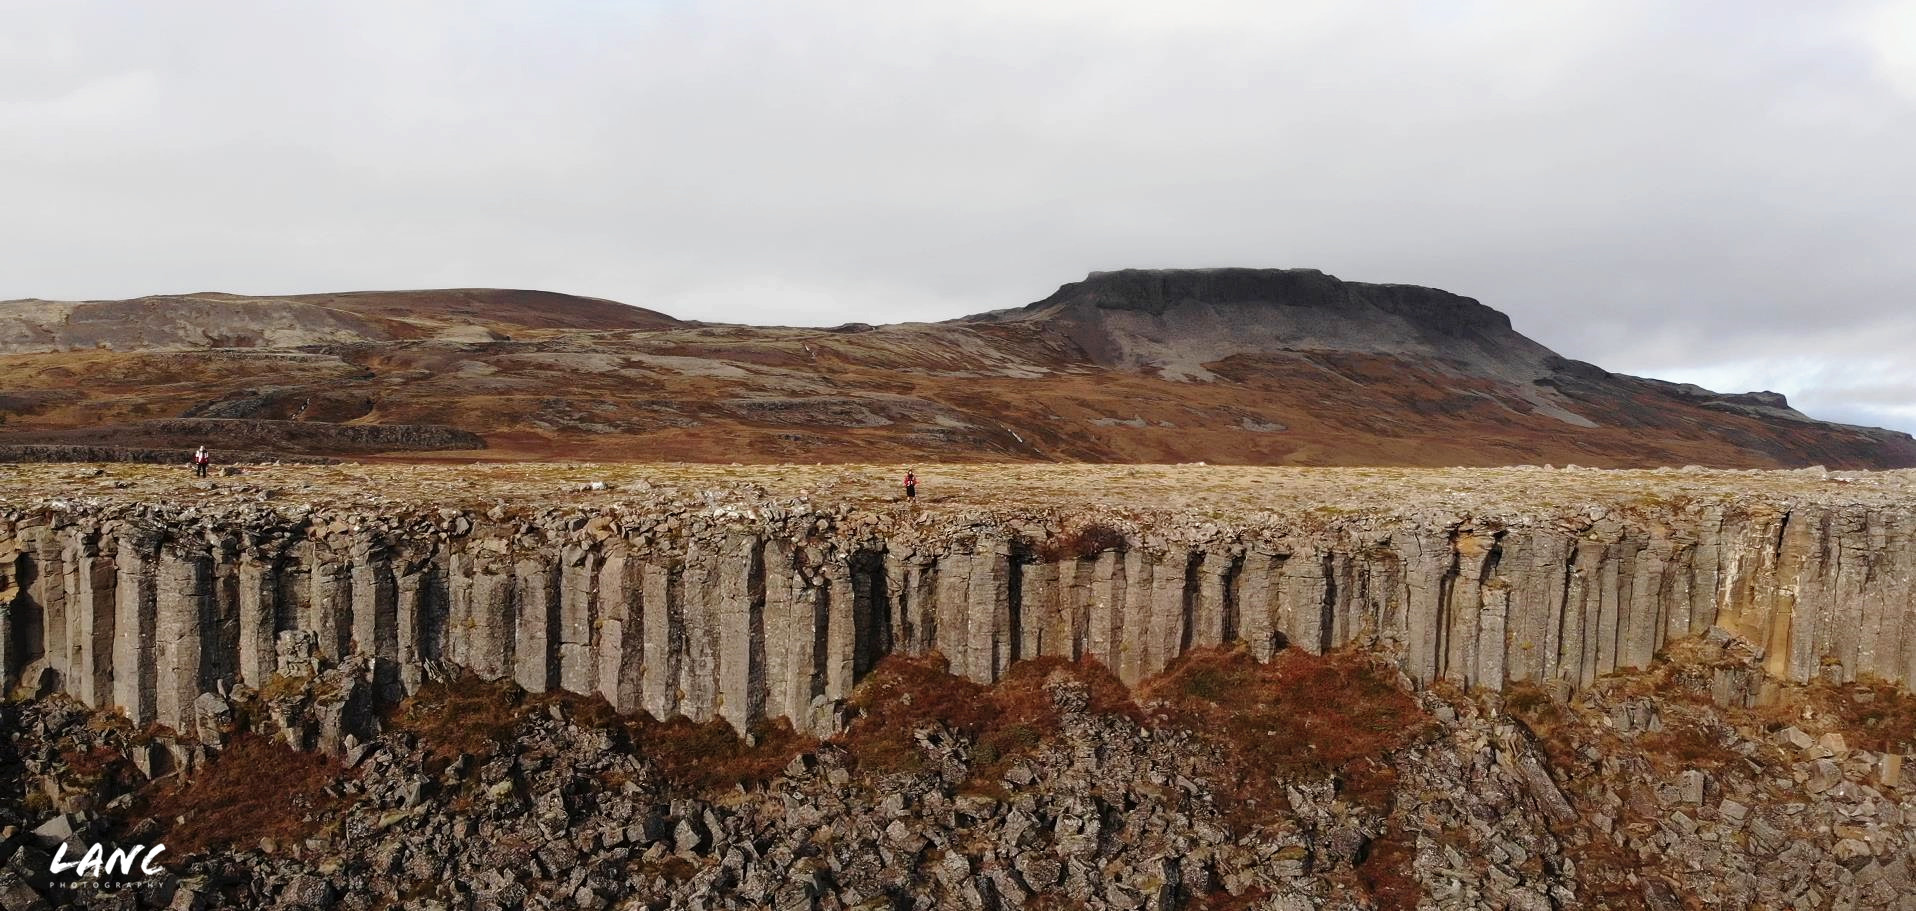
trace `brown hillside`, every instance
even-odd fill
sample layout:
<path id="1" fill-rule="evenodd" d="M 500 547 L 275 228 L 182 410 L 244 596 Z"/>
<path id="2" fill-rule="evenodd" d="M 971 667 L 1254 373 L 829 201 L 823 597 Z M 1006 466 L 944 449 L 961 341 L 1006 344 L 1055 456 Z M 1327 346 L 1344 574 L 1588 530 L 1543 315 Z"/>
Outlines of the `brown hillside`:
<path id="1" fill-rule="evenodd" d="M 1903 433 L 1815 422 L 1772 393 L 1728 394 L 1620 375 L 1562 357 L 1516 332 L 1503 314 L 1467 298 L 1432 289 L 1352 283 L 1313 271 L 1226 269 L 1097 273 L 1033 305 L 944 323 L 807 329 L 694 324 L 608 301 L 528 291 L 451 290 L 254 298 L 215 294 L 78 304 L 26 300 L 0 304 L 0 360 L 0 444 L 232 446 L 202 420 L 453 428 L 482 436 L 485 448 L 433 449 L 445 433 L 396 429 L 391 457 L 779 462 L 1044 460 L 1324 465 L 1483 465 L 1520 464 L 1892 467 L 1916 465 L 1916 440 Z M 315 427 L 311 432 L 222 433 L 303 454 L 370 456 L 366 434 Z"/>

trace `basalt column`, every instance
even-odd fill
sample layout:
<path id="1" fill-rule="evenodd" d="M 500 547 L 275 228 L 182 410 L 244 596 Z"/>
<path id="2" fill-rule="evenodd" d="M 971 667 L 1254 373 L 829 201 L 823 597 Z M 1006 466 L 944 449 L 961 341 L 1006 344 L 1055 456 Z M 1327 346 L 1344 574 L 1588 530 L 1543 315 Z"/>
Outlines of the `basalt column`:
<path id="1" fill-rule="evenodd" d="M 1086 650 L 1088 655 L 1116 673 L 1120 667 L 1123 653 L 1124 621 L 1124 607 L 1127 597 L 1126 554 L 1115 550 L 1106 550 L 1097 555 L 1092 566 L 1086 609 Z"/>
<path id="2" fill-rule="evenodd" d="M 826 608 L 826 626 L 824 638 L 824 695 L 827 700 L 838 701 L 848 698 L 856 679 L 856 652 L 857 648 L 856 599 L 849 566 L 841 559 L 831 560 L 824 568 Z"/>
<path id="3" fill-rule="evenodd" d="M 1244 555 L 1237 582 L 1239 636 L 1258 660 L 1269 660 L 1277 649 L 1280 635 L 1276 622 L 1276 580 L 1281 573 L 1285 557 L 1254 547 Z"/>
<path id="4" fill-rule="evenodd" d="M 1236 638 L 1237 615 L 1236 586 L 1240 558 L 1228 551 L 1213 550 L 1202 553 L 1193 569 L 1196 575 L 1196 590 L 1189 634 L 1190 645 L 1197 647 L 1216 646 Z"/>
<path id="5" fill-rule="evenodd" d="M 1134 535 L 1129 547 L 1088 554 L 1053 551 L 1064 542 L 1016 537 L 1030 517 L 915 527 L 884 543 L 868 521 L 835 530 L 829 515 L 691 522 L 626 538 L 588 516 L 499 521 L 479 533 L 385 535 L 343 529 L 402 526 L 365 518 L 256 522 L 169 513 L 18 517 L 0 571 L 0 667 L 11 685 L 24 669 L 90 704 L 120 706 L 134 723 L 192 727 L 195 698 L 229 680 L 261 687 L 277 672 L 304 674 L 353 656 L 372 657 L 380 679 L 410 691 L 439 660 L 524 687 L 600 694 L 618 708 L 750 727 L 771 716 L 820 733 L 838 721 L 840 704 L 885 654 L 943 653 L 953 673 L 984 683 L 1000 680 L 1017 659 L 1092 657 L 1135 685 L 1189 649 L 1242 641 L 1260 659 L 1288 644 L 1314 653 L 1374 634 L 1398 646 L 1410 678 L 1495 688 L 1510 680 L 1561 680 L 1579 688 L 1616 669 L 1645 666 L 1671 641 L 1720 626 L 1760 646 L 1768 672 L 1795 681 L 1875 675 L 1906 684 L 1916 673 L 1916 518 L 1902 507 L 1779 502 L 1577 511 L 1540 520 L 1358 516 L 1213 533 L 1203 544 L 1184 526 Z"/>
<path id="6" fill-rule="evenodd" d="M 1688 558 L 1686 548 L 1662 532 L 1643 540 L 1636 554 L 1625 621 L 1622 625 L 1618 665 L 1639 669 L 1648 667 L 1665 642 L 1668 628 L 1672 623 L 1687 628 L 1690 602 L 1687 573 L 1677 573 L 1677 566 Z"/>
<path id="7" fill-rule="evenodd" d="M 450 651 L 450 642 L 446 641 L 451 620 L 452 599 L 444 555 L 429 548 L 412 552 L 400 551 L 393 561 L 393 613 L 397 622 L 395 642 L 399 648 L 399 684 L 403 692 L 415 692 L 425 678 L 425 662 L 443 662 Z"/>
<path id="8" fill-rule="evenodd" d="M 679 712 L 679 668 L 684 649 L 684 639 L 681 594 L 684 575 L 676 568 L 656 561 L 647 561 L 641 569 L 644 651 L 645 658 L 641 675 L 641 686 L 644 708 L 656 718 L 665 719 Z"/>
<path id="9" fill-rule="evenodd" d="M 159 554 L 154 592 L 154 647 L 151 654 L 155 669 L 154 713 L 157 721 L 178 731 L 194 730 L 194 703 L 200 693 L 213 689 L 209 643 L 213 625 L 212 559 L 208 554 L 165 547 Z"/>
<path id="10" fill-rule="evenodd" d="M 1501 554 L 1497 533 L 1464 532 L 1457 535 L 1453 543 L 1456 560 L 1456 572 L 1449 583 L 1443 614 L 1446 620 L 1445 649 L 1441 670 L 1444 676 L 1467 685 L 1475 682 L 1480 658 L 1481 612 L 1483 608 L 1486 579 L 1496 570 Z"/>
<path id="11" fill-rule="evenodd" d="M 1069 656 L 1070 626 L 1059 600 L 1059 577 L 1062 564 L 1057 561 L 1020 562 L 1018 574 L 1018 602 L 1021 613 L 1019 655 L 1025 658 L 1056 655 Z"/>
<path id="12" fill-rule="evenodd" d="M 1863 582 L 1864 638 L 1859 648 L 1858 665 L 1889 680 L 1916 681 L 1916 616 L 1909 606 L 1916 603 L 1916 516 L 1896 511 L 1876 510 L 1869 513 L 1868 536 L 1864 546 L 1868 554 L 1868 578 Z"/>
<path id="13" fill-rule="evenodd" d="M 718 698 L 720 633 L 720 566 L 725 550 L 723 543 L 695 540 L 685 555 L 680 594 L 683 650 L 680 668 L 680 701 L 677 710 L 698 723 L 715 718 Z"/>
<path id="14" fill-rule="evenodd" d="M 455 558 L 454 583 L 455 639 L 463 644 L 462 655 L 455 658 L 485 679 L 503 679 L 515 671 L 514 578 L 510 564 L 489 555 L 478 558 L 465 557 Z"/>
<path id="15" fill-rule="evenodd" d="M 309 595 L 299 627 L 315 634 L 319 653 L 323 658 L 336 661 L 351 653 L 352 623 L 352 585 L 350 559 L 321 544 L 310 542 L 304 548 L 304 561 L 309 569 Z"/>
<path id="16" fill-rule="evenodd" d="M 1093 585 L 1095 578 L 1095 561 L 1083 558 L 1062 560 L 1058 565 L 1055 597 L 1057 617 L 1051 633 L 1047 636 L 1046 653 L 1077 660 L 1087 655 Z"/>
<path id="17" fill-rule="evenodd" d="M 1330 557 L 1313 544 L 1295 549 L 1282 563 L 1276 577 L 1277 628 L 1288 643 L 1318 655 L 1334 645 L 1332 611 L 1334 603 Z"/>
<path id="18" fill-rule="evenodd" d="M 948 660 L 953 673 L 965 674 L 970 666 L 968 654 L 970 641 L 971 591 L 973 553 L 953 551 L 940 555 L 933 570 L 932 647 Z"/>
<path id="19" fill-rule="evenodd" d="M 768 681 L 767 714 L 788 717 L 801 731 L 810 725 L 813 700 L 825 694 L 825 662 L 828 615 L 824 587 L 814 582 L 813 569 L 819 555 L 786 539 L 771 539 L 763 550 L 766 671 Z"/>
<path id="20" fill-rule="evenodd" d="M 11 689 L 29 669 L 44 658 L 46 633 L 43 612 L 35 594 L 38 566 L 31 552 L 31 542 L 16 541 L 14 548 L 6 551 L 0 559 L 5 565 L 0 571 L 0 583 L 4 583 L 4 591 L 0 591 L 0 681 Z M 37 687 L 41 681 L 36 677 L 31 683 Z"/>
<path id="21" fill-rule="evenodd" d="M 1558 678 L 1561 666 L 1562 624 L 1572 542 L 1564 535 L 1526 529 L 1510 531 L 1501 542 L 1504 554 L 1500 563 L 1507 580 L 1503 589 L 1505 636 L 1503 671 L 1511 680 L 1541 680 Z"/>
<path id="22" fill-rule="evenodd" d="M 1179 549 L 1155 556 L 1147 620 L 1145 625 L 1146 637 L 1142 660 L 1143 676 L 1158 674 L 1182 651 L 1194 602 L 1196 598 L 1195 554 Z"/>
<path id="23" fill-rule="evenodd" d="M 1159 560 L 1158 555 L 1135 549 L 1125 552 L 1124 572 L 1126 580 L 1121 623 L 1122 633 L 1118 642 L 1116 674 L 1128 685 L 1135 685 L 1149 674 L 1152 633 L 1151 619 L 1155 581 Z"/>
<path id="24" fill-rule="evenodd" d="M 556 640 L 559 687 L 575 693 L 587 693 L 595 691 L 598 678 L 596 663 L 597 656 L 592 646 L 594 625 L 599 618 L 599 575 L 601 556 L 596 548 L 577 544 L 568 544 L 562 549 L 559 576 L 559 604 Z M 616 698 L 608 697 L 616 706 Z"/>
<path id="25" fill-rule="evenodd" d="M 69 647 L 71 655 L 67 685 L 73 696 L 88 705 L 99 706 L 112 704 L 113 650 L 115 623 L 115 572 L 113 558 L 102 553 L 100 537 L 94 530 L 77 531 L 68 538 L 65 555 Z"/>
<path id="26" fill-rule="evenodd" d="M 116 586 L 113 695 L 114 704 L 137 726 L 152 723 L 157 717 L 157 671 L 155 663 L 155 631 L 157 542 L 145 536 L 128 535 L 120 538 L 116 552 Z"/>
<path id="27" fill-rule="evenodd" d="M 1447 630 L 1444 613 L 1448 590 L 1456 562 L 1448 530 L 1413 530 L 1391 538 L 1391 543 L 1402 555 L 1404 566 L 1404 671 L 1418 684 L 1428 684 L 1438 678 L 1445 651 Z"/>
<path id="28" fill-rule="evenodd" d="M 280 629 L 278 599 L 280 589 L 278 567 L 273 557 L 255 550 L 244 553 L 240 558 L 238 568 L 238 676 L 241 681 L 255 687 L 261 686 L 277 671 L 276 652 L 277 635 Z"/>
<path id="29" fill-rule="evenodd" d="M 598 572 L 596 603 L 599 617 L 594 650 L 595 690 L 621 712 L 632 712 L 642 708 L 641 675 L 645 658 L 643 615 L 641 603 L 642 579 L 637 562 L 623 545 L 614 547 L 605 557 Z"/>
<path id="30" fill-rule="evenodd" d="M 968 587 L 971 602 L 966 613 L 967 626 L 965 675 L 974 680 L 987 683 L 996 681 L 1010 664 L 1016 644 L 1014 594 L 1010 548 L 1006 541 L 980 542 L 979 548 L 971 557 L 971 576 Z"/>
<path id="31" fill-rule="evenodd" d="M 26 554 L 31 568 L 28 596 L 37 606 L 42 627 L 40 646 L 46 668 L 54 674 L 56 685 L 66 689 L 69 661 L 66 580 L 62 557 L 64 545 L 54 528 L 42 524 L 25 531 Z"/>
<path id="32" fill-rule="evenodd" d="M 350 574 L 352 590 L 352 643 L 356 652 L 376 658 L 377 678 L 381 683 L 398 683 L 399 640 L 398 591 L 390 558 L 382 546 L 368 541 L 355 543 Z"/>
<path id="33" fill-rule="evenodd" d="M 203 674 L 209 681 L 232 683 L 238 679 L 239 605 L 238 561 L 240 554 L 238 538 L 228 535 L 208 536 L 209 573 L 207 579 L 211 628 L 205 635 L 205 662 Z"/>
<path id="34" fill-rule="evenodd" d="M 718 555 L 717 623 L 719 634 L 719 669 L 718 714 L 742 733 L 764 717 L 766 709 L 766 571 L 762 542 L 753 535 L 730 535 Z"/>
<path id="35" fill-rule="evenodd" d="M 511 663 L 515 682 L 530 692 L 541 692 L 554 688 L 557 681 L 557 663 L 554 651 L 554 635 L 559 612 L 559 604 L 555 584 L 556 576 L 549 558 L 542 554 L 524 556 L 514 564 L 512 582 L 513 621 L 512 626 L 513 657 Z"/>
<path id="36" fill-rule="evenodd" d="M 888 623 L 892 639 L 892 650 L 905 655 L 920 655 L 935 647 L 933 632 L 935 625 L 935 567 L 916 557 L 906 559 L 888 552 L 884 559 L 884 571 L 886 583 Z"/>
<path id="37" fill-rule="evenodd" d="M 31 611 L 22 603 L 20 579 L 21 573 L 28 572 L 28 556 L 16 550 L 0 557 L 0 696 L 10 692 L 17 683 L 23 666 L 27 660 L 25 653 L 27 636 L 36 634 L 33 624 L 38 622 L 37 616 L 29 617 Z"/>

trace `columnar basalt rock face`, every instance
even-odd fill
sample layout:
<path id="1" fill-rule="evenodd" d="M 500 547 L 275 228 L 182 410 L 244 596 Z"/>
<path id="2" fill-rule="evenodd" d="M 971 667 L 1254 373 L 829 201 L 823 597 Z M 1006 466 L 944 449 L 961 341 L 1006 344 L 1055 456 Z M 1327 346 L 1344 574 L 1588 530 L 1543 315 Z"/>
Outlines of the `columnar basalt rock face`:
<path id="1" fill-rule="evenodd" d="M 1645 665 L 1668 642 L 1721 627 L 1761 649 L 1767 671 L 1781 678 L 1916 679 L 1916 510 L 1882 505 L 1750 500 L 1493 518 L 1446 514 L 1347 515 L 1305 511 L 1240 528 L 1199 516 L 993 510 L 938 515 L 760 499 L 471 514 L 452 509 L 333 515 L 321 510 L 53 504 L 0 516 L 0 655 L 7 685 L 51 686 L 144 723 L 191 730 L 196 696 L 303 672 L 356 654 L 371 660 L 389 696 L 418 685 L 429 662 L 447 662 L 532 689 L 599 694 L 620 710 L 724 720 L 741 729 L 778 717 L 806 730 L 830 727 L 856 682 L 886 654 L 941 652 L 959 674 L 989 683 L 1017 661 L 1042 655 L 1099 660 L 1133 683 L 1160 671 L 1186 649 L 1241 640 L 1261 659 L 1288 645 L 1316 652 L 1363 638 L 1392 648 L 1412 680 L 1492 688 L 1523 679 L 1582 689 L 1613 669 Z M 1086 524 L 1106 526 L 1097 551 L 1071 548 Z"/>

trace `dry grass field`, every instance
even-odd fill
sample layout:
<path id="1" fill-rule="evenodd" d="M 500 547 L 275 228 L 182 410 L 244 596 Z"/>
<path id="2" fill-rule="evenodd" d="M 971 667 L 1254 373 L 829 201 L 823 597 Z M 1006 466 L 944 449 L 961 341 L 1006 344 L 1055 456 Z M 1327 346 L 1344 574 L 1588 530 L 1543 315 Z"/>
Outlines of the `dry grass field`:
<path id="1" fill-rule="evenodd" d="M 0 465 L 0 501 L 19 508 L 52 499 L 186 504 L 261 501 L 278 505 L 488 507 L 495 503 L 542 507 L 687 502 L 803 501 L 822 506 L 902 505 L 901 478 L 914 470 L 920 483 L 915 509 L 930 514 L 990 510 L 1092 508 L 1232 517 L 1258 512 L 1395 513 L 1456 509 L 1482 516 L 1624 508 L 1658 508 L 1737 500 L 1882 505 L 1916 502 L 1916 471 L 1855 472 L 1674 469 L 1610 470 L 1575 468 L 1318 468 L 1181 465 L 968 464 L 804 465 L 720 465 L 677 463 L 480 463 L 451 466 L 380 464 L 234 466 L 239 473 L 198 480 L 186 466 L 96 465 Z"/>

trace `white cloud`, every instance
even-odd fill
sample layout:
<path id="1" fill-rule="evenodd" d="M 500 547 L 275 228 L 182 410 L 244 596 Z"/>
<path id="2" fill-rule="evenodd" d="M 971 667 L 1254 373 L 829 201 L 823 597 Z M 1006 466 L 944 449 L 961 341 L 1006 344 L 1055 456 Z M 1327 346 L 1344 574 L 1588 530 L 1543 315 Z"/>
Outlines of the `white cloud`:
<path id="1" fill-rule="evenodd" d="M 1857 30 L 1862 41 L 1872 54 L 1874 66 L 1881 77 L 1916 102 L 1916 0 L 1886 0 L 1875 4 L 1859 17 Z"/>
<path id="2" fill-rule="evenodd" d="M 0 37 L 0 194 L 16 217 L 0 221 L 1 296 L 101 297 L 211 288 L 266 292 L 459 284 L 549 288 L 611 297 L 702 319 L 825 323 L 940 317 L 1030 302 L 1095 268 L 1226 264 L 1319 267 L 1352 279 L 1432 284 L 1480 298 L 1562 353 L 1633 373 L 1746 361 L 1763 387 L 1766 338 L 1800 335 L 1805 358 L 1896 360 L 1916 339 L 1898 317 L 1916 290 L 1916 123 L 1908 87 L 1910 4 L 1563 2 L 867 3 L 141 3 L 95 1 L 25 3 Z M 1825 352 L 1805 325 L 1859 335 Z"/>

